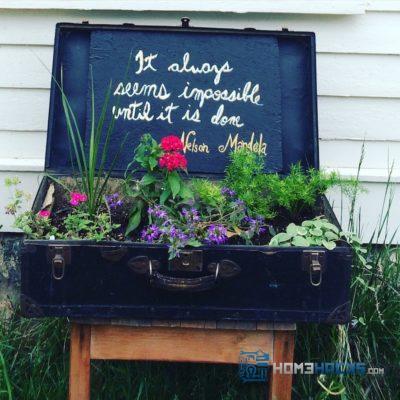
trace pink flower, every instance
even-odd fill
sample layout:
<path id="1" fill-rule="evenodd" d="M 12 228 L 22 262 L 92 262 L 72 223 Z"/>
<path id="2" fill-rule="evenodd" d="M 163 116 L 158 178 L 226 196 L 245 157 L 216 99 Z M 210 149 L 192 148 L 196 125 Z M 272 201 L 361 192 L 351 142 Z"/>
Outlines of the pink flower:
<path id="1" fill-rule="evenodd" d="M 79 204 L 87 201 L 87 195 L 83 193 L 75 192 L 71 192 L 70 195 L 70 204 L 73 206 L 78 206 Z"/>
<path id="2" fill-rule="evenodd" d="M 49 218 L 51 214 L 51 212 L 47 210 L 42 210 L 38 212 L 38 217 L 43 218 Z"/>

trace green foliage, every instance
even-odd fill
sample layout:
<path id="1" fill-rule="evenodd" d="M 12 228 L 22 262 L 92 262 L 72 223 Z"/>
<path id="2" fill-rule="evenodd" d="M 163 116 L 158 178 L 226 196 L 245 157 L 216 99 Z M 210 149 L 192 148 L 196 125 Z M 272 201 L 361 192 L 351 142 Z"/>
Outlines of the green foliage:
<path id="1" fill-rule="evenodd" d="M 86 239 L 99 241 L 109 239 L 113 230 L 119 228 L 120 224 L 113 224 L 111 221 L 110 215 L 106 213 L 100 213 L 93 219 L 90 214 L 76 209 L 73 213 L 71 213 L 65 218 L 64 223 L 65 233 L 58 233 L 58 238 L 67 239 Z"/>
<path id="2" fill-rule="evenodd" d="M 15 216 L 22 207 L 24 203 L 30 199 L 30 195 L 20 190 L 18 186 L 21 182 L 18 177 L 7 177 L 5 180 L 5 187 L 12 192 L 11 195 L 10 202 L 6 205 L 5 209 L 6 213 Z"/>
<path id="3" fill-rule="evenodd" d="M 133 160 L 128 166 L 125 173 L 125 188 L 126 194 L 134 200 L 126 233 L 128 235 L 137 228 L 145 217 L 146 208 L 150 205 L 159 204 L 169 207 L 183 203 L 193 198 L 193 194 L 188 185 L 182 178 L 177 170 L 171 171 L 166 170 L 159 167 L 158 161 L 163 152 L 160 145 L 154 140 L 150 134 L 143 135 L 139 144 L 135 151 Z M 135 173 L 139 170 L 147 171 L 139 181 L 134 178 Z M 136 163 L 140 168 L 131 169 Z"/>
<path id="4" fill-rule="evenodd" d="M 221 184 L 217 182 L 213 182 L 207 179 L 194 179 L 191 181 L 192 189 L 198 204 L 201 205 L 213 207 L 220 207 L 227 202 L 226 198 L 221 192 Z"/>
<path id="5" fill-rule="evenodd" d="M 226 170 L 225 185 L 236 191 L 238 197 L 244 201 L 253 215 L 261 215 L 268 219 L 272 219 L 284 210 L 291 221 L 300 219 L 305 210 L 313 208 L 316 204 L 319 196 L 323 194 L 331 187 L 342 182 L 335 173 L 326 174 L 311 167 L 306 173 L 299 163 L 292 165 L 288 176 L 280 176 L 276 174 L 267 174 L 263 173 L 265 157 L 256 154 L 245 148 L 230 154 L 230 163 Z"/>
<path id="6" fill-rule="evenodd" d="M 275 209 L 282 208 L 288 212 L 290 219 L 295 220 L 300 218 L 306 209 L 313 208 L 316 204 L 319 196 L 323 195 L 329 188 L 339 183 L 339 177 L 334 173 L 326 174 L 318 170 L 312 168 L 308 169 L 306 174 L 299 162 L 291 166 L 289 174 L 285 177 L 281 177 L 277 174 L 266 174 L 264 181 L 264 188 L 267 195 L 269 204 Z"/>
<path id="7" fill-rule="evenodd" d="M 51 225 L 51 220 L 48 218 L 43 218 L 39 216 L 31 211 L 27 211 L 17 216 L 14 223 L 15 227 L 20 229 L 31 239 L 49 239 L 57 234 L 57 228 Z"/>
<path id="8" fill-rule="evenodd" d="M 303 247 L 316 246 L 323 246 L 329 250 L 333 250 L 336 246 L 336 242 L 342 238 L 344 234 L 333 224 L 328 221 L 327 219 L 318 217 L 312 220 L 303 221 L 301 225 L 298 225 L 291 223 L 287 226 L 286 231 L 276 234 L 271 240 L 269 244 L 271 246 L 299 246 Z"/>
<path id="9" fill-rule="evenodd" d="M 62 85 L 57 84 L 61 92 L 63 109 L 65 116 L 68 136 L 70 144 L 71 163 L 77 169 L 78 175 L 76 182 L 78 184 L 79 190 L 87 195 L 87 201 L 85 204 L 87 211 L 92 217 L 96 215 L 103 201 L 107 183 L 113 170 L 114 166 L 125 143 L 127 136 L 122 140 L 116 153 L 109 164 L 110 158 L 109 157 L 110 145 L 115 122 L 114 118 L 111 117 L 107 127 L 105 123 L 107 114 L 109 110 L 109 104 L 112 88 L 110 83 L 100 113 L 96 121 L 95 108 L 95 97 L 92 72 L 90 68 L 91 86 L 90 98 L 91 102 L 91 120 L 87 143 L 84 142 L 85 138 L 79 129 L 74 112 L 63 89 Z M 49 176 L 58 183 L 62 184 L 56 177 Z"/>
<path id="10" fill-rule="evenodd" d="M 239 198 L 245 202 L 249 210 L 252 215 L 260 215 L 267 219 L 271 219 L 275 217 L 276 213 L 272 208 L 267 198 L 267 191 L 265 185 L 267 175 L 263 173 L 264 163 L 264 157 L 251 151 L 246 148 L 242 148 L 230 154 L 230 163 L 226 170 L 225 185 L 234 190 Z"/>

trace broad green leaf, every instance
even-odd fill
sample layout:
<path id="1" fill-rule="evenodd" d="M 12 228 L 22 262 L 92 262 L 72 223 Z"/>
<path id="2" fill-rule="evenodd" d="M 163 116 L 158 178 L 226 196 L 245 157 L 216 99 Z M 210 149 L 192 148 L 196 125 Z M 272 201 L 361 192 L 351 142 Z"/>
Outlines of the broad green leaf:
<path id="1" fill-rule="evenodd" d="M 315 229 L 312 229 L 309 231 L 311 235 L 318 236 L 318 237 L 323 235 L 323 234 L 322 230 L 318 228 L 313 228 Z"/>
<path id="2" fill-rule="evenodd" d="M 280 243 L 290 240 L 292 237 L 293 236 L 285 232 L 280 232 L 282 233 L 278 233 L 274 238 Z"/>
<path id="3" fill-rule="evenodd" d="M 335 249 L 336 245 L 337 244 L 333 241 L 329 241 L 323 240 L 322 243 L 323 246 L 329 250 L 331 250 Z"/>
<path id="4" fill-rule="evenodd" d="M 301 236 L 295 236 L 292 240 L 292 245 L 296 246 L 305 247 L 309 247 L 310 245 L 309 241 L 305 238 Z"/>
<path id="5" fill-rule="evenodd" d="M 184 200 L 191 199 L 195 196 L 194 195 L 192 191 L 188 186 L 183 184 L 182 186 L 181 184 L 181 188 L 179 192 L 179 196 Z"/>
<path id="6" fill-rule="evenodd" d="M 194 247 L 198 247 L 202 245 L 203 244 L 199 241 L 195 239 L 192 239 L 190 240 L 186 243 L 190 246 Z"/>
<path id="7" fill-rule="evenodd" d="M 305 236 L 308 232 L 309 231 L 305 228 L 300 226 L 299 228 L 298 226 L 297 235 Z"/>
<path id="8" fill-rule="evenodd" d="M 181 185 L 179 176 L 175 171 L 168 176 L 168 181 L 172 194 L 173 198 L 175 198 L 178 193 L 179 193 Z"/>
<path id="9" fill-rule="evenodd" d="M 149 156 L 149 160 L 148 158 L 150 169 L 152 170 L 156 167 L 158 163 L 156 158 L 150 157 Z"/>
<path id="10" fill-rule="evenodd" d="M 338 234 L 339 234 L 339 229 L 333 224 L 329 222 L 324 222 L 322 226 L 323 228 L 328 229 L 329 229 L 334 232 Z"/>
<path id="11" fill-rule="evenodd" d="M 171 194 L 171 193 L 170 189 L 164 189 L 164 190 L 161 195 L 160 198 L 160 204 L 163 205 Z"/>
<path id="12" fill-rule="evenodd" d="M 144 175 L 141 180 L 141 184 L 145 186 L 149 185 L 155 182 L 156 180 L 155 176 L 149 173 L 148 173 Z"/>
<path id="13" fill-rule="evenodd" d="M 339 238 L 337 234 L 331 231 L 326 231 L 324 234 L 325 238 L 329 241 L 335 241 L 339 239 Z"/>
<path id="14" fill-rule="evenodd" d="M 311 227 L 315 226 L 314 221 L 308 220 L 306 220 L 302 222 L 302 226 L 307 227 Z"/>
<path id="15" fill-rule="evenodd" d="M 287 233 L 291 235 L 296 235 L 298 231 L 298 227 L 299 228 L 296 224 L 292 223 L 291 223 L 287 226 L 286 231 Z"/>
<path id="16" fill-rule="evenodd" d="M 127 235 L 137 228 L 139 225 L 141 221 L 141 208 L 139 208 L 132 214 L 129 220 L 128 225 L 126 231 L 126 235 Z"/>

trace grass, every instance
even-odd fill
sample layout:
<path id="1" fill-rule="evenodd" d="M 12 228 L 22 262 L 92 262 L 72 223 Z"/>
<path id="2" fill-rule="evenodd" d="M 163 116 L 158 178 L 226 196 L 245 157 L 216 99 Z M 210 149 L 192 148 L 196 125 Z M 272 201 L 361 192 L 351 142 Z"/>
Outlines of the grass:
<path id="1" fill-rule="evenodd" d="M 226 366 L 160 363 L 93 361 L 92 366 L 91 385 L 92 399 L 100 400 L 118 400 L 122 399 L 143 400 L 164 399 L 177 400 L 194 399 L 205 400 L 220 399 L 226 400 L 241 399 L 245 400 L 258 399 L 265 394 L 264 385 L 254 384 L 243 384 L 239 382 L 236 366 Z M 0 350 L 5 362 L 0 364 L 0 400 L 18 399 L 22 400 L 65 399 L 68 386 L 69 326 L 66 320 L 58 319 L 30 320 L 21 318 L 16 313 L 10 319 L 3 321 L 0 330 Z M 10 388 L 6 385 L 5 373 L 9 374 Z"/>

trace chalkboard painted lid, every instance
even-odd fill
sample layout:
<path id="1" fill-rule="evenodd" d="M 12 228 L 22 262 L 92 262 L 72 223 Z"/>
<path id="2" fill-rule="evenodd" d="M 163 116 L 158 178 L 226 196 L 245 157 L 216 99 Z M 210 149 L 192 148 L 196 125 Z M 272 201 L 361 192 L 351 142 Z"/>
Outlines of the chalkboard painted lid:
<path id="1" fill-rule="evenodd" d="M 157 140 L 166 135 L 173 134 L 182 137 L 188 162 L 188 169 L 191 174 L 219 177 L 224 173 L 230 151 L 245 145 L 266 156 L 265 172 L 287 173 L 291 164 L 301 161 L 304 166 L 318 168 L 318 141 L 315 52 L 315 34 L 304 32 L 251 30 L 123 25 L 102 25 L 59 23 L 56 27 L 46 154 L 46 171 L 60 174 L 72 174 L 71 157 L 60 91 L 54 80 L 60 81 L 62 70 L 64 90 L 75 115 L 78 127 L 86 143 L 91 121 L 91 70 L 96 103 L 95 114 L 99 115 L 108 86 L 111 81 L 111 105 L 108 111 L 108 121 L 115 118 L 115 126 L 112 136 L 109 158 L 117 151 L 123 138 L 128 132 L 128 139 L 114 168 L 115 176 L 121 175 L 132 158 L 134 149 L 143 133 L 151 133 Z"/>

